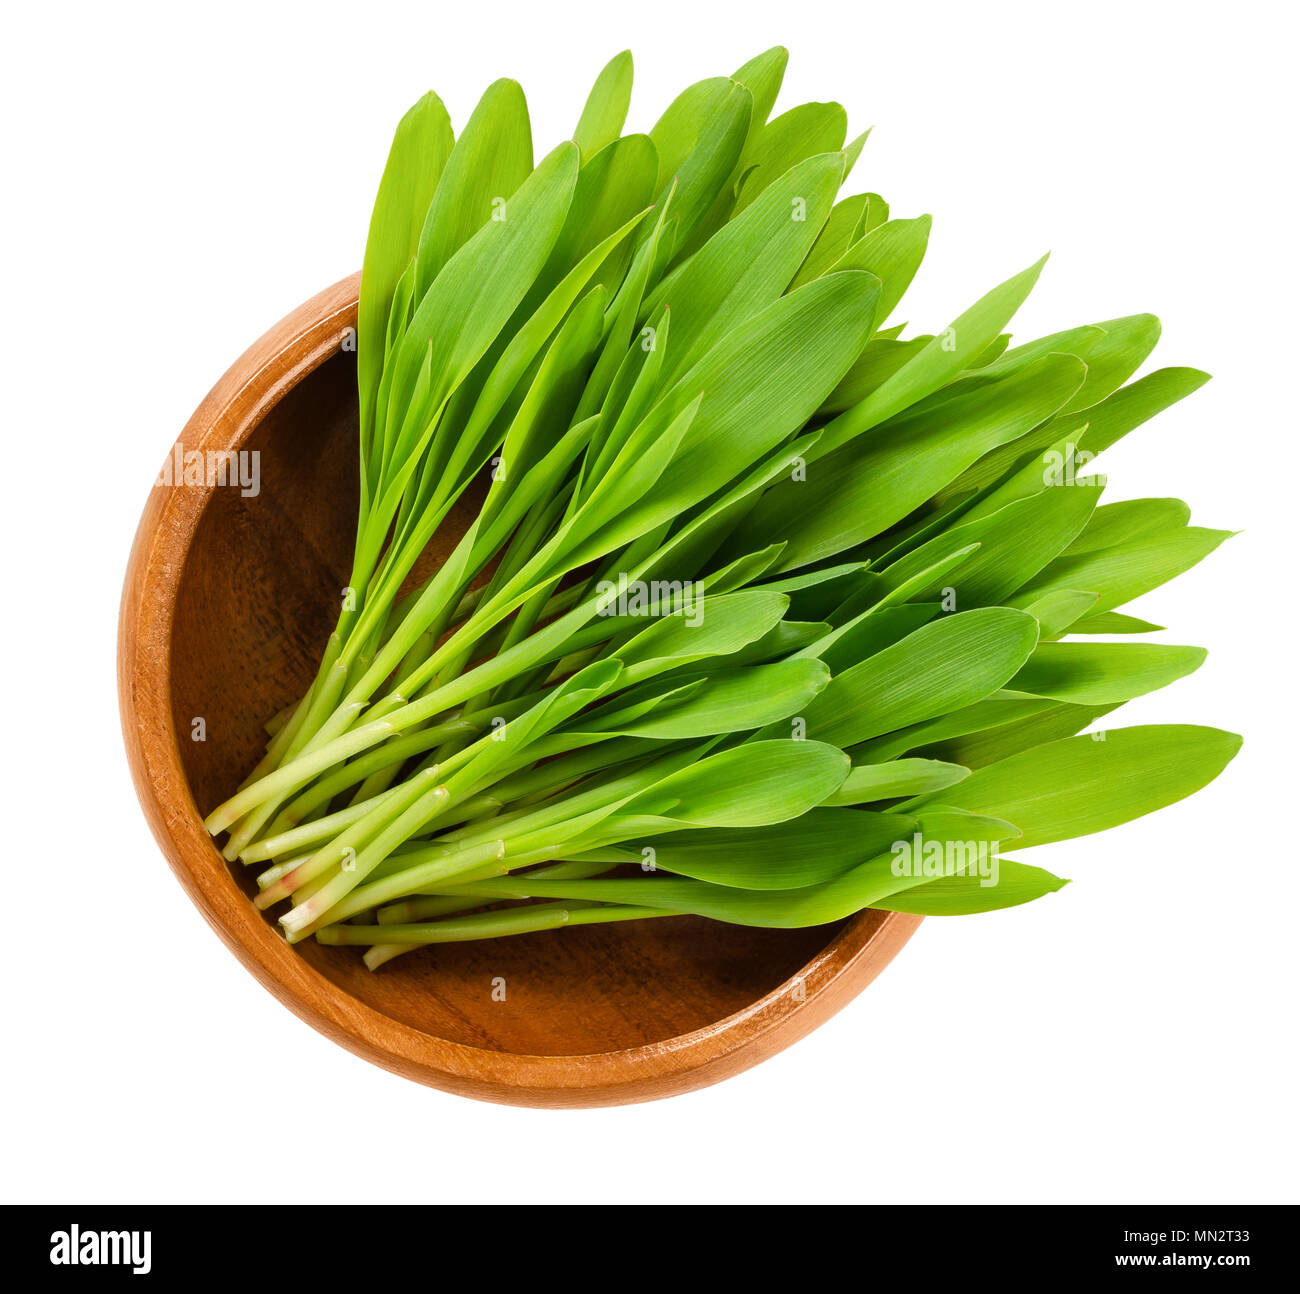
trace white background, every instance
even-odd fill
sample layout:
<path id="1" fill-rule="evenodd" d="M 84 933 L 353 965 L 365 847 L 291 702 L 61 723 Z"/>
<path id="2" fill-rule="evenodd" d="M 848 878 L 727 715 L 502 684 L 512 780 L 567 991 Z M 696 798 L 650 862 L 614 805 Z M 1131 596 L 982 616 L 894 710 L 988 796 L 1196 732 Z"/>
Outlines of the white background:
<path id="1" fill-rule="evenodd" d="M 0 1066 L 3 1198 L 46 1201 L 977 1201 L 1248 1202 L 1296 1199 L 1296 873 L 1294 760 L 1296 211 L 1292 17 L 1282 4 L 785 4 L 653 3 L 260 3 L 214 6 L 48 5 L 8 14 L 3 74 L 4 500 L 4 1066 Z M 721 1087 L 625 1110 L 536 1112 L 478 1104 L 407 1084 L 333 1046 L 274 1002 L 221 946 L 171 876 L 138 811 L 121 750 L 113 685 L 119 587 L 137 518 L 162 455 L 207 389 L 243 348 L 294 305 L 359 266 L 371 198 L 397 117 L 427 87 L 437 88 L 460 126 L 487 82 L 511 74 L 528 90 L 539 154 L 570 133 L 590 81 L 610 54 L 631 45 L 638 65 L 630 128 L 646 129 L 677 90 L 780 41 L 793 55 L 779 109 L 809 99 L 840 99 L 854 130 L 875 126 L 853 184 L 883 192 L 897 215 L 936 214 L 930 254 L 908 299 L 916 331 L 931 331 L 1050 247 L 1054 257 L 1015 326 L 1019 337 L 1137 310 L 1158 311 L 1166 326 L 1156 362 L 1206 367 L 1217 380 L 1131 437 L 1106 461 L 1112 498 L 1175 494 L 1192 503 L 1194 522 L 1245 531 L 1137 610 L 1212 652 L 1201 673 L 1127 708 L 1132 721 L 1192 720 L 1244 732 L 1245 750 L 1209 790 L 1153 818 L 1033 855 L 1076 883 L 1039 904 L 982 918 L 932 920 L 856 1003 L 795 1048 Z"/>

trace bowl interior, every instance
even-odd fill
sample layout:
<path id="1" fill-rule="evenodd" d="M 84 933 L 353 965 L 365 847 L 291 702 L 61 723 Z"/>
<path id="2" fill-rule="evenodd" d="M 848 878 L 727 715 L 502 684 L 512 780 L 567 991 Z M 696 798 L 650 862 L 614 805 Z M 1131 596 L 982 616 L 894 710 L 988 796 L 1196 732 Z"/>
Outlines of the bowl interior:
<path id="1" fill-rule="evenodd" d="M 211 491 L 186 561 L 174 617 L 171 705 L 182 762 L 196 804 L 203 815 L 229 796 L 263 753 L 265 720 L 298 697 L 309 683 L 348 578 L 357 505 L 355 364 L 351 355 L 339 352 L 299 383 L 268 413 L 244 447 L 259 454 L 260 490 L 248 498 L 231 486 Z M 684 917 L 564 930 L 418 950 L 371 974 L 355 950 L 303 942 L 297 949 L 320 973 L 371 1008 L 433 1036 L 484 1049 L 530 1055 L 582 1055 L 654 1044 L 700 1029 L 748 1007 L 793 976 L 830 943 L 842 924 L 792 931 L 750 929 Z M 469 517 L 453 513 L 434 543 L 445 552 L 463 531 Z M 255 893 L 254 870 L 234 863 L 230 871 L 246 894 Z"/>

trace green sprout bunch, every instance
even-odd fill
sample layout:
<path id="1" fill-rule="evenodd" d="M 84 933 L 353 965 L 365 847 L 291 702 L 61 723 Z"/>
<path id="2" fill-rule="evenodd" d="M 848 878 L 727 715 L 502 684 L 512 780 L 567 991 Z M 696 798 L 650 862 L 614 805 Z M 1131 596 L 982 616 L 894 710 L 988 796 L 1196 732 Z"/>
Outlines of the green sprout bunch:
<path id="1" fill-rule="evenodd" d="M 1119 609 L 1206 557 L 1228 533 L 1189 525 L 1189 508 L 1171 497 L 1102 502 L 1107 480 L 1082 467 L 1207 379 L 1193 368 L 1163 368 L 1131 380 L 1158 340 L 1159 322 L 1145 313 L 1077 327 L 1012 347 L 1006 327 L 1038 278 L 1042 261 L 1006 280 L 937 333 L 908 336 L 898 308 L 928 245 L 930 217 L 895 218 L 877 193 L 844 193 L 863 148 L 837 103 L 806 103 L 772 115 L 788 56 L 780 47 L 680 93 L 647 134 L 623 134 L 633 69 L 626 52 L 601 71 L 571 138 L 535 162 L 525 96 L 510 79 L 490 86 L 457 138 L 442 102 L 430 92 L 399 122 L 369 227 L 357 325 L 360 504 L 349 593 L 307 694 L 271 721 L 265 758 L 206 823 L 230 859 L 260 865 L 258 906 L 277 906 L 287 939 L 362 946 L 371 969 L 424 944 L 680 914 L 775 928 L 830 923 L 866 908 L 922 914 L 973 913 L 1025 903 L 1065 884 L 1048 871 L 1005 854 L 1112 827 L 1181 799 L 1215 778 L 1239 747 L 1236 735 L 1193 725 L 1086 729 L 1121 704 L 1197 669 L 1203 650 L 1141 641 L 1158 627 Z M 425 580 L 412 573 L 443 525 L 461 538 Z"/>

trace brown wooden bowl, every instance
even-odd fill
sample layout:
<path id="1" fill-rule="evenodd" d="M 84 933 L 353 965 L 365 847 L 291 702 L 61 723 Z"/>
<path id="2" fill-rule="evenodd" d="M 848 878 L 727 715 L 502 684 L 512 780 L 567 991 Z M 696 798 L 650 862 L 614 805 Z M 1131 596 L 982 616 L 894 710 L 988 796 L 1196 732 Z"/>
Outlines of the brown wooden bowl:
<path id="1" fill-rule="evenodd" d="M 231 794 L 262 753 L 265 720 L 303 693 L 329 631 L 350 564 L 357 500 L 355 362 L 343 343 L 356 320 L 358 275 L 306 302 L 248 349 L 203 401 L 177 442 L 185 450 L 251 450 L 260 454 L 260 492 L 245 498 L 238 486 L 154 485 L 140 522 L 125 581 L 119 631 L 119 697 L 129 764 L 150 826 L 181 883 L 220 937 L 263 984 L 305 1021 L 359 1055 L 419 1082 L 480 1099 L 534 1106 L 593 1106 L 655 1099 L 717 1082 L 772 1055 L 828 1018 L 873 979 L 919 926 L 919 917 L 869 912 L 831 926 L 787 931 L 744 928 L 687 917 L 574 929 L 418 950 L 371 974 L 354 948 L 287 944 L 251 902 L 253 870 L 227 864 L 203 827 L 202 816 Z M 452 516 L 438 538 L 454 543 L 468 518 Z M 206 725 L 205 740 L 195 740 L 197 718 Z"/>

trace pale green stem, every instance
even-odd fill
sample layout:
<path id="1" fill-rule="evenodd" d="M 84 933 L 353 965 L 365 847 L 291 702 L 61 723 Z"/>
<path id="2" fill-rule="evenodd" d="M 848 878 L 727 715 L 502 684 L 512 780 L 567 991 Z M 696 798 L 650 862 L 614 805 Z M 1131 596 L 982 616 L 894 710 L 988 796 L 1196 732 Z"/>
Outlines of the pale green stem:
<path id="1" fill-rule="evenodd" d="M 571 904 L 534 904 L 516 909 L 476 914 L 431 923 L 380 926 L 332 925 L 318 932 L 316 937 L 320 943 L 354 946 L 372 944 L 379 938 L 386 944 L 425 944 L 466 941 L 542 931 L 565 925 L 578 925 L 646 919 L 676 915 L 670 912 L 626 905 L 613 905 L 586 908 Z"/>

